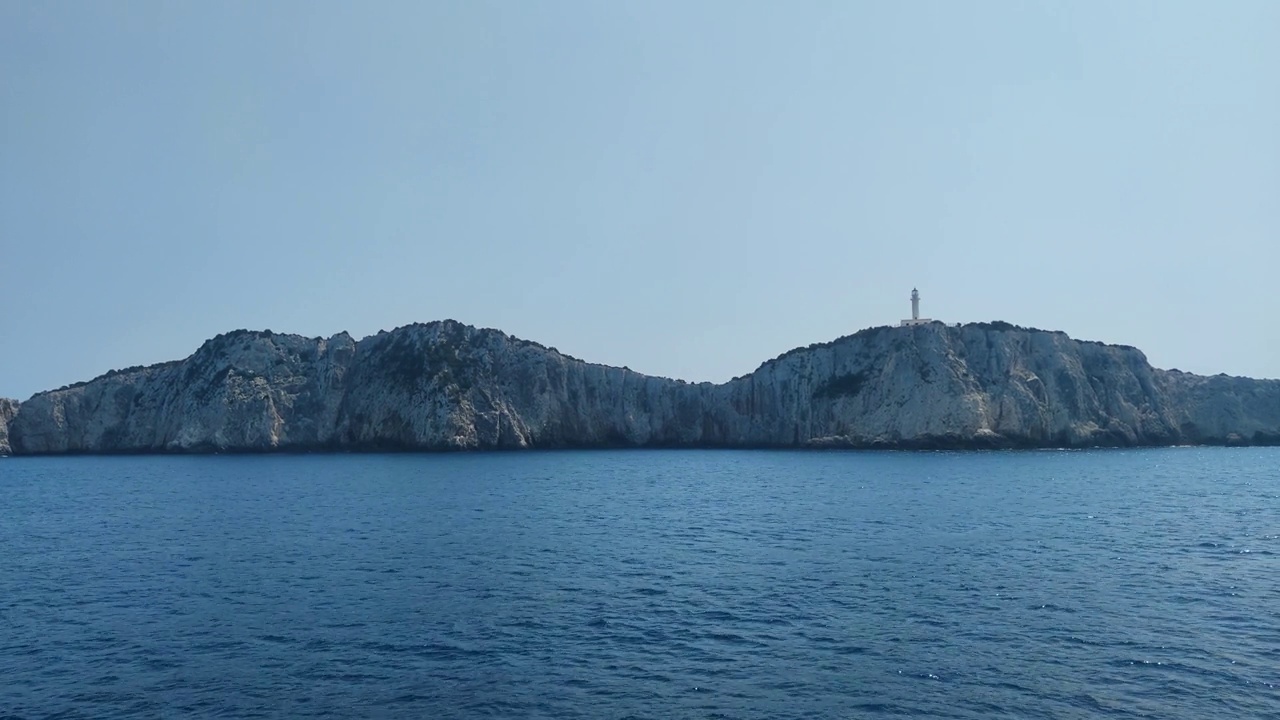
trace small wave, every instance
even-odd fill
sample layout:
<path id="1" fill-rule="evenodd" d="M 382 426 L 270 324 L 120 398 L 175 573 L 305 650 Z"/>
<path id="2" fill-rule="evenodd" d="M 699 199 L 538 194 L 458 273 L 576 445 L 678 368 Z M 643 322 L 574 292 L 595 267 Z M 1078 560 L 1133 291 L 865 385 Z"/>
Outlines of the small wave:
<path id="1" fill-rule="evenodd" d="M 714 610 L 701 613 L 701 617 L 706 620 L 731 622 L 739 620 L 738 616 L 732 613 L 720 610 Z"/>
<path id="2" fill-rule="evenodd" d="M 840 655 L 862 655 L 868 653 L 868 648 L 862 646 L 848 645 L 843 646 L 839 646 L 833 649 L 834 652 Z"/>
<path id="3" fill-rule="evenodd" d="M 1074 614 L 1078 612 L 1076 609 L 1059 605 L 1052 603 L 1042 603 L 1044 604 L 1032 605 L 1031 609 L 1039 611 L 1054 612 L 1058 612 L 1068 614 Z"/>
<path id="4" fill-rule="evenodd" d="M 265 642 L 277 644 L 291 644 L 296 642 L 295 638 L 278 635 L 268 634 L 257 636 L 257 639 Z"/>
<path id="5" fill-rule="evenodd" d="M 737 645 L 758 645 L 759 643 L 742 636 L 735 633 L 719 632 L 710 632 L 703 634 L 705 638 L 719 642 Z"/>
<path id="6" fill-rule="evenodd" d="M 427 659 L 452 659 L 485 654 L 484 651 L 470 649 L 452 644 L 437 642 L 430 642 L 414 644 L 404 644 L 381 642 L 368 642 L 361 645 L 363 649 L 382 654 L 415 656 Z"/>

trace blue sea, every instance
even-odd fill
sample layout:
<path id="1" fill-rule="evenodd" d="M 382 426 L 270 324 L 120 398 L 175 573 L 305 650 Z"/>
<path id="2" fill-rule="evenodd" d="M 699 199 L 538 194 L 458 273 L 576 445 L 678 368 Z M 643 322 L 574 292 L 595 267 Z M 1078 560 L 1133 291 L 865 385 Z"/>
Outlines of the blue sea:
<path id="1" fill-rule="evenodd" d="M 0 459 L 0 717 L 11 718 L 1210 718 L 1280 718 L 1280 449 L 1185 448 L 1156 450 L 970 453 L 702 451 L 598 451 L 489 454 L 23 458 Z"/>

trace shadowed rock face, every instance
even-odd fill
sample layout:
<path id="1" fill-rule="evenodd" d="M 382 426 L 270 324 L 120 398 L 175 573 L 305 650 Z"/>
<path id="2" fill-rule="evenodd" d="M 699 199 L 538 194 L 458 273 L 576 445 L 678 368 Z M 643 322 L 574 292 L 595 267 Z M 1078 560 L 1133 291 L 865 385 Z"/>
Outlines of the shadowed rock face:
<path id="1" fill-rule="evenodd" d="M 825 344 L 795 350 L 765 363 L 751 374 L 720 385 L 692 384 L 584 362 L 502 333 L 448 321 L 404 327 L 356 342 L 345 333 L 326 339 L 239 330 L 213 339 L 184 361 L 115 372 L 76 386 L 39 394 L 22 404 L 8 427 L 14 453 L 184 452 L 373 449 L 475 449 L 632 446 L 833 447 L 1058 447 L 1154 445 L 1185 443 L 1280 444 L 1280 381 L 1198 376 L 1154 369 L 1137 349 L 1076 341 L 1061 333 L 1022 329 L 1000 323 L 949 327 L 939 323 L 907 328 L 874 328 Z"/>

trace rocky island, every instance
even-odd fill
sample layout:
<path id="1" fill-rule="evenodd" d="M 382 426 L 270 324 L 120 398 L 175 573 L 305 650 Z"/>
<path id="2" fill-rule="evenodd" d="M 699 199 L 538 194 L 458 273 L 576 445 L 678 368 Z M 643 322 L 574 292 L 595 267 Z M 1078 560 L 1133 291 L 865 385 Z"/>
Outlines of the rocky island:
<path id="1" fill-rule="evenodd" d="M 91 381 L 37 394 L 23 403 L 0 399 L 0 451 L 17 454 L 150 453 L 640 447 L 1032 448 L 1193 444 L 1280 444 L 1280 381 L 1198 375 L 1153 368 L 1138 349 L 1071 339 L 1063 333 L 1022 328 L 1003 323 L 954 325 L 925 321 L 900 327 L 879 327 L 786 353 L 725 384 L 689 383 L 586 362 L 530 341 L 448 320 L 402 327 L 357 341 L 345 333 L 325 339 L 244 329 L 214 337 L 184 360 L 109 372 Z"/>

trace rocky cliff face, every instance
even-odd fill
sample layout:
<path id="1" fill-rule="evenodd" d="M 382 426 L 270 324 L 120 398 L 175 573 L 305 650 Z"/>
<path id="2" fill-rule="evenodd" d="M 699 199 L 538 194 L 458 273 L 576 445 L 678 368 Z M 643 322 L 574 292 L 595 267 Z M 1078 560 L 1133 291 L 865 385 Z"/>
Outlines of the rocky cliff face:
<path id="1" fill-rule="evenodd" d="M 46 453 L 253 450 L 332 446 L 338 408 L 344 395 L 343 379 L 355 356 L 356 342 L 344 333 L 327 340 L 259 332 L 242 331 L 215 337 L 183 361 L 111 372 L 92 381 L 32 396 L 29 410 L 19 413 L 10 427 L 14 453 Z"/>
<path id="2" fill-rule="evenodd" d="M 0 398 L 0 456 L 4 456 L 10 454 L 11 450 L 8 434 L 8 423 L 16 416 L 19 405 L 18 401 L 6 398 Z"/>
<path id="3" fill-rule="evenodd" d="M 949 327 L 935 323 L 914 328 L 876 328 L 821 346 L 794 351 L 725 386 L 729 401 L 718 408 L 738 431 L 733 442 L 902 447 L 1066 447 L 1160 445 L 1182 443 L 1270 443 L 1280 439 L 1280 382 L 1221 377 L 1207 378 L 1153 369 L 1138 349 L 1072 340 L 1062 333 L 1020 329 L 1001 323 Z M 744 414 L 754 421 L 742 424 Z"/>
<path id="4" fill-rule="evenodd" d="M 1064 447 L 1190 443 L 1280 444 L 1280 382 L 1194 375 L 1153 369 L 1137 349 L 1076 341 L 1060 333 L 1021 329 L 999 323 L 950 327 L 937 323 L 910 328 L 874 328 L 822 345 L 792 351 L 724 385 L 692 384 L 584 362 L 502 333 L 447 321 L 404 327 L 356 342 L 344 333 L 327 339 L 244 331 L 218 336 L 184 361 L 114 372 L 80 385 L 36 395 L 20 407 L 9 428 L 14 453 L 261 451 L 333 449 L 472 449 L 615 446 Z"/>

